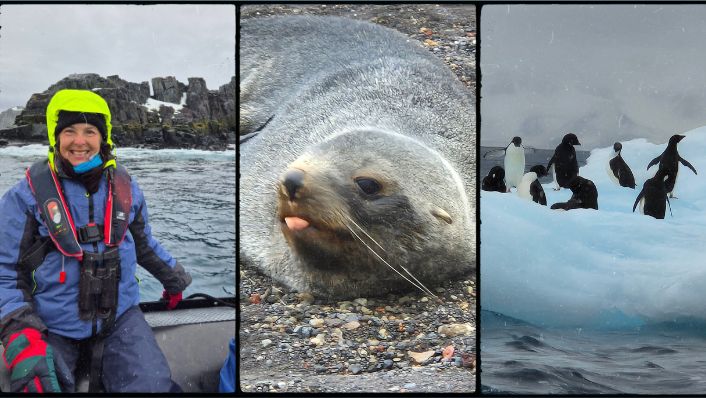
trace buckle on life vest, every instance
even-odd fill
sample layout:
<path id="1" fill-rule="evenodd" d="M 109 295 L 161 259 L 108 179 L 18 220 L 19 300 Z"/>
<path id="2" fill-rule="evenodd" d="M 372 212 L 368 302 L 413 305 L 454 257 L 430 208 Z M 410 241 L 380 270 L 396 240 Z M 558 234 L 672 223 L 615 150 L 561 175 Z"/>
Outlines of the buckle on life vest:
<path id="1" fill-rule="evenodd" d="M 102 231 L 103 227 L 95 224 L 96 223 L 93 223 L 82 226 L 77 229 L 78 241 L 81 243 L 91 243 L 100 241 L 103 239 L 103 235 Z"/>

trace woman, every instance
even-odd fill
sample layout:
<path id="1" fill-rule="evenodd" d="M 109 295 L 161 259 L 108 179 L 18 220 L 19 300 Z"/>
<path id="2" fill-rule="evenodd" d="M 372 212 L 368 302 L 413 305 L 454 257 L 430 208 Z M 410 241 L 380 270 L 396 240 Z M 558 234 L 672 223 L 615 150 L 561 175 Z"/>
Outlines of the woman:
<path id="1" fill-rule="evenodd" d="M 84 350 L 90 353 L 90 391 L 98 391 L 100 383 L 107 392 L 177 392 L 182 390 L 172 380 L 167 362 L 139 308 L 139 289 L 135 275 L 137 262 L 160 281 L 166 290 L 163 295 L 172 309 L 181 299 L 182 291 L 191 283 L 191 277 L 177 261 L 152 237 L 144 194 L 112 154 L 111 115 L 106 101 L 94 92 L 82 90 L 60 90 L 51 98 L 46 111 L 49 143 L 48 159 L 34 164 L 27 171 L 27 175 L 0 198 L 0 338 L 5 348 L 3 356 L 11 375 L 12 392 L 27 391 L 71 392 L 75 390 L 74 372 Z"/>

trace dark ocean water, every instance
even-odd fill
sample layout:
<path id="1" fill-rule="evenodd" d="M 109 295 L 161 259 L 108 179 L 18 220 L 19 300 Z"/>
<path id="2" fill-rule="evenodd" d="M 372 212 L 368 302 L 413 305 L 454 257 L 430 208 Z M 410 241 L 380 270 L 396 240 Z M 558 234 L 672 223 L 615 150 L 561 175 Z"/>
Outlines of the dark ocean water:
<path id="1" fill-rule="evenodd" d="M 482 393 L 491 394 L 701 394 L 706 393 L 706 323 L 683 321 L 616 330 L 560 329 L 536 326 L 495 312 L 481 311 L 480 347 Z M 536 164 L 546 165 L 553 152 L 549 150 L 526 151 L 526 170 Z M 503 166 L 503 156 L 481 157 L 481 179 L 495 165 Z M 589 152 L 577 152 L 580 167 L 585 165 Z M 481 147 L 481 156 L 487 152 L 496 148 Z M 541 183 L 550 183 L 553 178 L 545 176 Z M 481 263 L 481 290 L 482 286 L 483 265 Z"/>
<path id="2" fill-rule="evenodd" d="M 603 331 L 576 329 L 551 329 L 538 327 L 494 312 L 481 311 L 481 344 L 482 392 L 492 394 L 613 394 L 619 393 L 636 394 L 703 394 L 706 390 L 706 325 L 699 323 L 660 324 L 639 329 L 612 331 Z"/>
<path id="3" fill-rule="evenodd" d="M 194 150 L 152 150 L 128 148 L 118 148 L 117 153 L 119 160 L 137 181 L 146 197 L 153 234 L 164 247 L 189 270 L 193 278 L 191 286 L 184 292 L 184 296 L 194 293 L 205 293 L 218 297 L 235 296 L 235 150 L 218 152 Z M 25 175 L 24 171 L 32 162 L 46 158 L 47 147 L 39 144 L 20 147 L 0 147 L 0 196 Z M 142 268 L 138 266 L 142 301 L 154 301 L 161 297 L 162 288 L 160 283 Z"/>

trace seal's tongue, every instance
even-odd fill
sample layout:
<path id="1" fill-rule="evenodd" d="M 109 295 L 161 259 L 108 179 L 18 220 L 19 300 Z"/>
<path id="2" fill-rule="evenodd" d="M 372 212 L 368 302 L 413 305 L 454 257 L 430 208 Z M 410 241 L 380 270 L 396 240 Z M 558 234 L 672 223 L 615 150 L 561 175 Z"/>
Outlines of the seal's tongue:
<path id="1" fill-rule="evenodd" d="M 309 222 L 301 218 L 297 217 L 285 217 L 284 220 L 290 230 L 302 230 L 308 227 L 309 226 Z"/>

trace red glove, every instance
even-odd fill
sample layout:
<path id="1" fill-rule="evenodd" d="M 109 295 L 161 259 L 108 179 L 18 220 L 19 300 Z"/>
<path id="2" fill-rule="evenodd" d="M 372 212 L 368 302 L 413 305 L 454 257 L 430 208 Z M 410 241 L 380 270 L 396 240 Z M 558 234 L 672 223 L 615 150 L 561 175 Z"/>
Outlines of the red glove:
<path id="1" fill-rule="evenodd" d="M 11 392 L 61 392 L 54 365 L 54 353 L 52 348 L 44 339 L 38 330 L 31 328 L 26 328 L 11 335 L 3 355 L 5 365 L 10 373 Z"/>
<path id="2" fill-rule="evenodd" d="M 169 310 L 173 310 L 177 306 L 180 301 L 182 301 L 182 292 L 171 294 L 173 293 L 169 293 L 165 290 L 162 295 L 162 299 L 167 301 L 167 309 Z"/>

